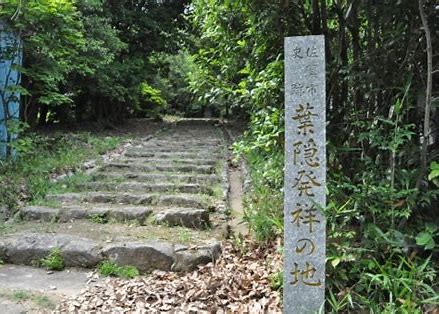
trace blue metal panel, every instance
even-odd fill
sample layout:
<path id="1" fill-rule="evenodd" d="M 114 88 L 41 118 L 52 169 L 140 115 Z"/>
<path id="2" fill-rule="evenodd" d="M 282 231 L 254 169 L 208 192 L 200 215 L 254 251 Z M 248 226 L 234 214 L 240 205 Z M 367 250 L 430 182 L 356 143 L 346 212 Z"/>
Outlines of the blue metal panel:
<path id="1" fill-rule="evenodd" d="M 0 157 L 7 157 L 8 149 L 7 142 L 16 139 L 16 134 L 8 134 L 6 122 L 10 120 L 14 120 L 18 121 L 19 117 L 20 103 L 20 94 L 12 88 L 15 87 L 20 83 L 20 72 L 13 66 L 22 64 L 22 56 L 21 41 L 19 37 L 10 30 L 9 30 L 5 22 L 0 21 Z M 10 151 L 10 155 L 14 157 L 16 152 Z"/>

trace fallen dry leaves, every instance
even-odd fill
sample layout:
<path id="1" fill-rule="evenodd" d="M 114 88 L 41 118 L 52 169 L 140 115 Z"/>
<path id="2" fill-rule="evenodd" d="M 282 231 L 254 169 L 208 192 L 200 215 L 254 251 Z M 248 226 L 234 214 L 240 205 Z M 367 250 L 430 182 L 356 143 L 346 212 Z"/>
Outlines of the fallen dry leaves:
<path id="1" fill-rule="evenodd" d="M 195 271 L 185 274 L 157 271 L 148 276 L 129 280 L 110 278 L 102 282 L 89 285 L 80 295 L 63 300 L 55 312 L 78 312 L 135 313 L 268 313 L 281 313 L 280 303 L 281 299 L 279 292 L 271 290 L 270 284 L 272 275 L 281 269 L 281 257 L 274 247 L 266 248 L 258 247 L 246 240 L 241 246 L 235 247 L 229 242 L 224 243 L 222 255 L 216 262 L 201 266 Z"/>

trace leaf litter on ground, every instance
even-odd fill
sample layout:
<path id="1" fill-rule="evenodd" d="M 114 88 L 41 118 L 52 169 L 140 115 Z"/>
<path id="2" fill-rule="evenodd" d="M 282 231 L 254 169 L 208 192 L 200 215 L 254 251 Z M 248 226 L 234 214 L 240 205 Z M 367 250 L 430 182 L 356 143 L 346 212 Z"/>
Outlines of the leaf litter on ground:
<path id="1" fill-rule="evenodd" d="M 282 269 L 282 258 L 274 245 L 267 247 L 258 246 L 250 241 L 246 240 L 236 247 L 229 241 L 224 243 L 222 256 L 214 263 L 199 266 L 197 270 L 184 274 L 161 271 L 155 271 L 150 275 L 128 280 L 117 278 L 111 278 L 99 283 L 91 283 L 77 296 L 66 298 L 60 303 L 55 312 L 68 312 L 143 313 L 282 313 L 280 292 L 271 288 L 271 276 Z"/>

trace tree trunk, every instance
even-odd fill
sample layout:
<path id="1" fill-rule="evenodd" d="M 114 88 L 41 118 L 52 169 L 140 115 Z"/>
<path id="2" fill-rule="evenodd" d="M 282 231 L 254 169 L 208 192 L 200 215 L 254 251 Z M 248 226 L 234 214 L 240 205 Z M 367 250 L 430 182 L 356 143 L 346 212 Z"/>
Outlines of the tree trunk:
<path id="1" fill-rule="evenodd" d="M 433 54 L 431 34 L 428 23 L 426 14 L 424 8 L 424 4 L 425 0 L 419 0 L 419 11 L 425 35 L 426 40 L 427 62 L 427 80 L 426 93 L 424 113 L 424 124 L 422 140 L 421 159 L 421 168 L 420 179 L 424 176 L 427 169 L 427 161 L 428 145 L 430 134 L 430 116 L 431 110 L 432 88 L 433 62 Z"/>

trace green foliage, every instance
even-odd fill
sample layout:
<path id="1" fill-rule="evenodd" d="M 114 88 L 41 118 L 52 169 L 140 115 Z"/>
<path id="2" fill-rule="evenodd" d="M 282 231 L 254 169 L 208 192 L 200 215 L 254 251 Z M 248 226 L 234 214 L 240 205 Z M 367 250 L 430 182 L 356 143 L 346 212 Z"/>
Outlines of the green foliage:
<path id="1" fill-rule="evenodd" d="M 223 113 L 248 118 L 248 129 L 243 139 L 233 145 L 235 152 L 245 157 L 250 167 L 253 187 L 247 196 L 245 218 L 258 240 L 265 241 L 280 236 L 283 230 L 283 206 L 282 202 L 284 130 L 283 67 L 283 36 L 318 34 L 326 34 L 327 82 L 327 107 L 328 205 L 326 209 L 328 237 L 327 263 L 328 277 L 327 310 L 337 312 L 370 310 L 377 312 L 421 312 L 423 304 L 434 304 L 435 300 L 432 289 L 438 289 L 430 270 L 438 264 L 434 259 L 422 260 L 414 255 L 436 252 L 437 230 L 426 223 L 432 220 L 438 193 L 437 185 L 436 163 L 432 161 L 429 182 L 419 175 L 420 131 L 423 127 L 418 110 L 418 96 L 424 93 L 425 53 L 415 48 L 418 44 L 411 30 L 414 25 L 420 26 L 417 3 L 401 2 L 396 5 L 369 1 L 314 1 L 312 6 L 309 2 L 260 1 L 256 2 L 194 0 L 188 16 L 192 29 L 194 49 L 193 58 L 197 67 L 190 77 L 190 85 L 199 106 L 214 106 Z M 413 62 L 422 66 L 414 72 L 410 65 Z M 403 16 L 410 17 L 410 22 L 399 18 Z M 419 286 L 417 290 L 405 286 Z"/>
<path id="2" fill-rule="evenodd" d="M 143 116 L 148 115 L 156 117 L 162 112 L 163 112 L 167 104 L 165 100 L 162 98 L 161 91 L 151 86 L 148 83 L 144 82 L 140 84 L 139 91 L 140 95 L 141 95 L 139 103 L 135 108 L 135 114 L 139 116 Z"/>
<path id="3" fill-rule="evenodd" d="M 63 122 L 90 120 L 107 120 L 117 122 L 130 115 L 147 99 L 137 90 L 142 82 L 149 81 L 154 75 L 155 67 L 150 66 L 148 59 L 151 54 L 160 52 L 176 54 L 178 50 L 176 44 L 182 40 L 176 28 L 184 22 L 179 15 L 183 12 L 186 1 L 175 0 L 162 2 L 147 1 L 139 5 L 129 1 L 65 0 L 7 0 L 2 2 L 0 17 L 15 31 L 20 34 L 24 42 L 24 65 L 18 68 L 23 75 L 22 84 L 18 87 L 23 97 L 22 104 L 24 108 L 22 118 L 32 126 Z"/>
<path id="4" fill-rule="evenodd" d="M 439 163 L 437 162 L 432 162 L 430 166 L 430 172 L 428 176 L 428 180 L 432 181 L 438 188 L 439 186 Z"/>
<path id="5" fill-rule="evenodd" d="M 151 55 L 149 59 L 150 64 L 157 70 L 152 79 L 152 85 L 160 90 L 163 97 L 169 105 L 168 111 L 177 114 L 184 114 L 189 115 L 193 113 L 197 110 L 196 106 L 192 103 L 193 96 L 189 89 L 189 85 L 190 81 L 189 77 L 193 74 L 195 67 L 192 56 L 188 54 L 189 53 L 183 50 L 175 54 L 156 53 Z"/>
<path id="6" fill-rule="evenodd" d="M 416 244 L 423 247 L 426 250 L 432 250 L 436 247 L 436 243 L 434 239 L 434 238 L 439 236 L 439 227 L 436 225 L 431 223 L 427 223 L 424 230 L 419 233 L 416 237 Z"/>
<path id="7" fill-rule="evenodd" d="M 59 271 L 64 269 L 65 265 L 64 266 L 64 261 L 61 250 L 58 248 L 53 248 L 47 256 L 40 261 L 41 265 L 51 270 L 55 270 Z"/>
<path id="8" fill-rule="evenodd" d="M 106 214 L 104 213 L 102 214 L 95 214 L 90 216 L 89 220 L 94 223 L 99 224 L 103 224 L 108 223 L 108 219 L 109 220 Z"/>
<path id="9" fill-rule="evenodd" d="M 273 274 L 272 275 L 270 278 L 270 285 L 273 290 L 278 290 L 282 288 L 283 286 L 283 272 L 280 271 Z"/>
<path id="10" fill-rule="evenodd" d="M 18 161 L 0 161 L 0 183 L 4 188 L 0 189 L 0 205 L 8 207 L 11 216 L 16 208 L 24 202 L 40 202 L 49 193 L 55 193 L 74 189 L 75 185 L 90 179 L 80 174 L 73 175 L 59 183 L 50 180 L 54 175 L 61 174 L 80 169 L 85 161 L 95 158 L 109 150 L 113 149 L 120 143 L 121 139 L 117 137 L 108 137 L 98 136 L 83 132 L 84 133 L 70 133 L 62 134 L 58 133 L 50 136 L 39 134 L 30 134 L 21 138 L 17 144 L 27 143 L 18 147 L 21 152 Z"/>
<path id="11" fill-rule="evenodd" d="M 9 299 L 14 302 L 23 302 L 30 301 L 32 302 L 40 308 L 45 309 L 54 309 L 55 307 L 55 303 L 51 300 L 47 296 L 34 293 L 23 290 L 19 290 L 11 293 L 0 293 L 0 296 Z"/>
<path id="12" fill-rule="evenodd" d="M 109 261 L 105 261 L 98 266 L 99 273 L 104 276 L 110 276 L 119 277 L 127 279 L 131 279 L 136 277 L 139 276 L 139 272 L 136 267 L 132 266 L 120 266 L 113 262 Z"/>
<path id="13" fill-rule="evenodd" d="M 250 164 L 251 169 L 252 189 L 246 196 L 244 204 L 245 205 L 244 220 L 250 225 L 258 241 L 262 241 L 271 240 L 283 233 L 283 174 L 282 170 L 283 166 L 283 152 L 277 150 L 276 154 L 264 156 L 254 153 L 248 153 L 246 157 Z"/>

